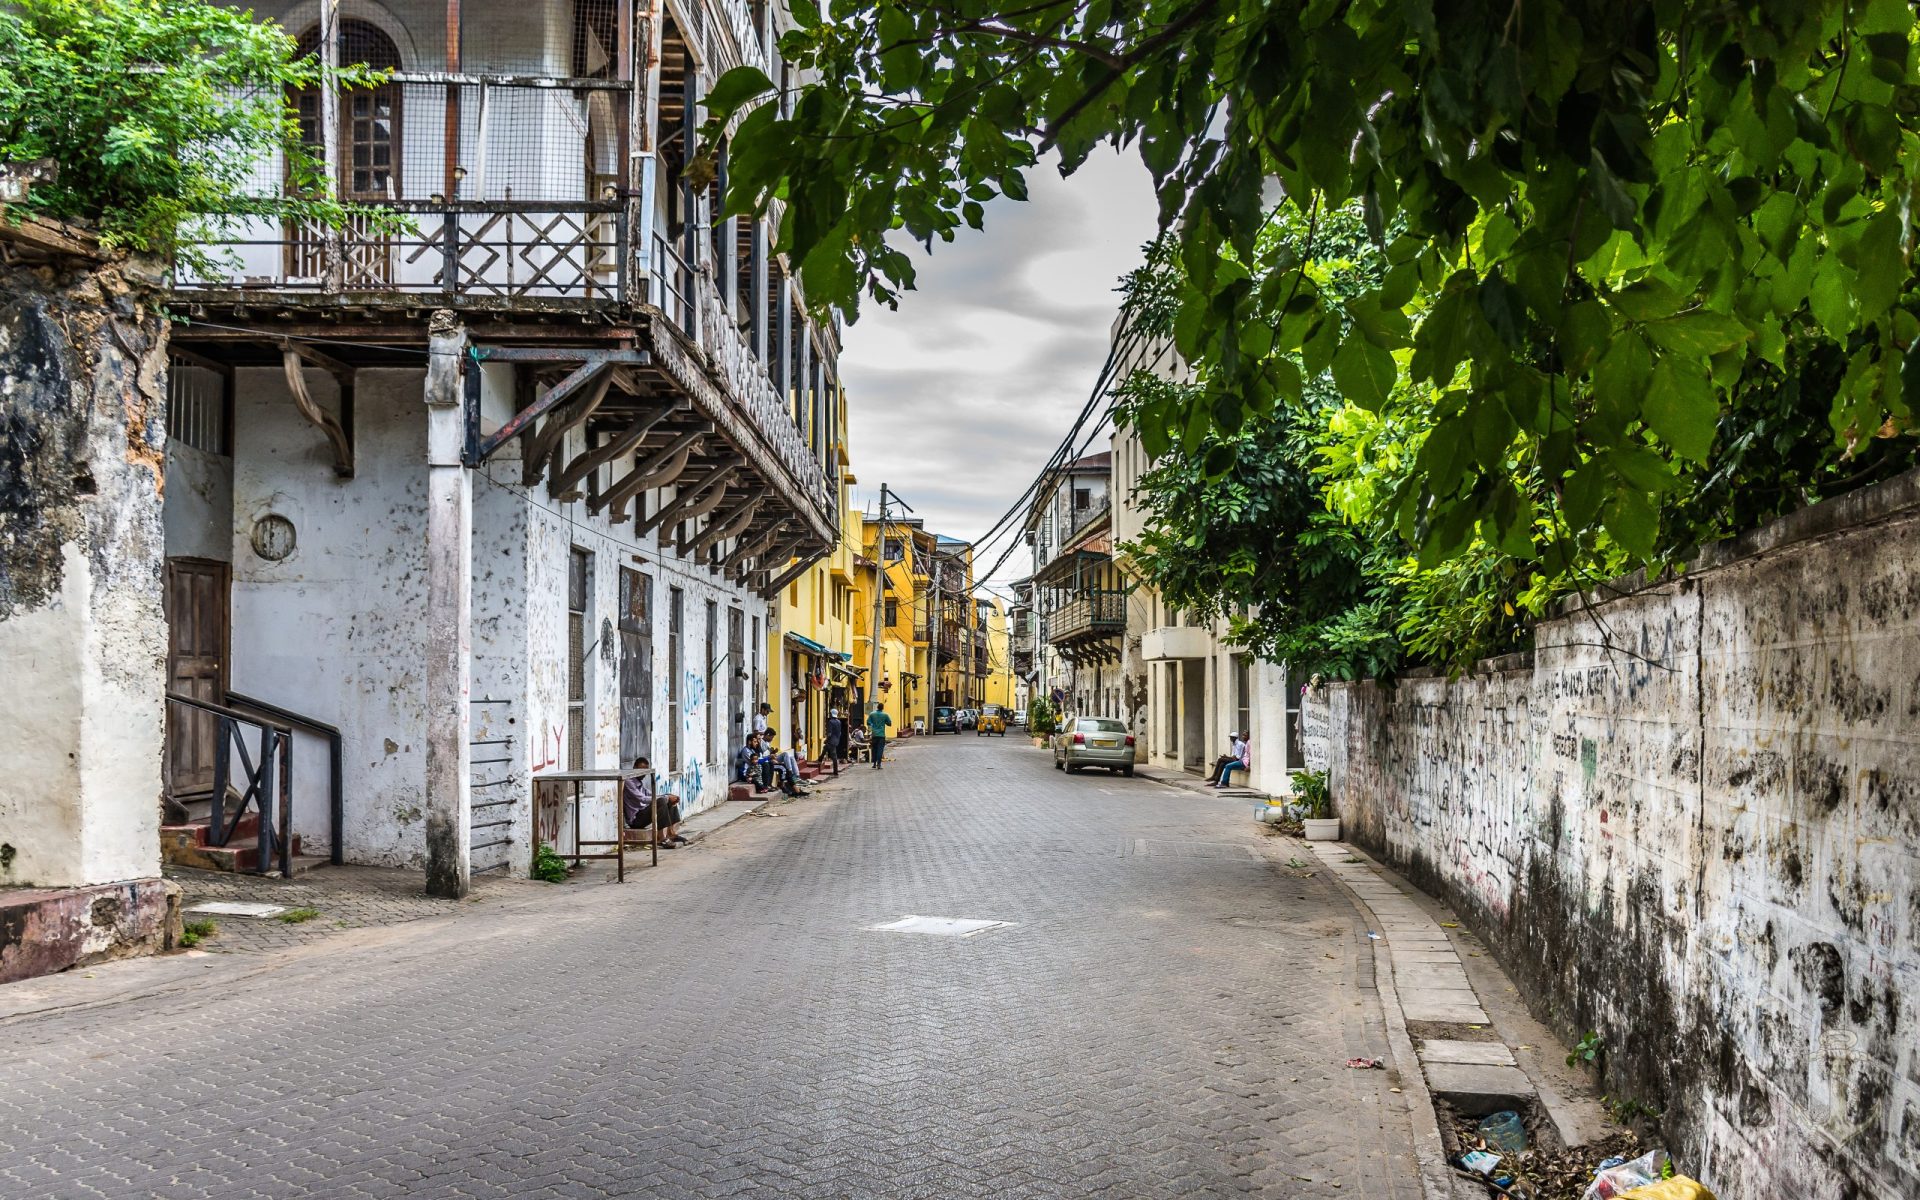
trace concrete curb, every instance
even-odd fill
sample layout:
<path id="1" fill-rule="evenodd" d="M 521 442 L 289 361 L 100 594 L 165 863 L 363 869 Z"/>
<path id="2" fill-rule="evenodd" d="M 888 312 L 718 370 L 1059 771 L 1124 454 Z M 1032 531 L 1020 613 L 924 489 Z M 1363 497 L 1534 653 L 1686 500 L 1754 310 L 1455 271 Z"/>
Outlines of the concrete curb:
<path id="1" fill-rule="evenodd" d="M 1461 1183 L 1449 1167 L 1433 1098 L 1429 1091 L 1422 1065 L 1410 1036 L 1395 977 L 1390 943 L 1385 939 L 1369 939 L 1389 1049 L 1400 1078 L 1414 1140 L 1413 1148 L 1425 1200 L 1458 1200 L 1478 1193 L 1458 1189 Z M 1370 905 L 1335 871 L 1327 874 L 1375 929 L 1381 923 Z M 1317 856 L 1357 854 L 1343 842 L 1310 844 Z"/>

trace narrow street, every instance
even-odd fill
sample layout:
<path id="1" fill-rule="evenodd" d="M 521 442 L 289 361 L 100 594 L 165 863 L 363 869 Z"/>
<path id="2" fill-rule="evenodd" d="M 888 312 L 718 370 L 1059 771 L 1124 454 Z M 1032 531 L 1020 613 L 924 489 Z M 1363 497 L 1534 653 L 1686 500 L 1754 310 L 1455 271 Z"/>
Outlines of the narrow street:
<path id="1" fill-rule="evenodd" d="M 1344 1070 L 1347 1057 L 1386 1052 L 1363 923 L 1326 873 L 1286 867 L 1291 841 L 1263 837 L 1242 803 L 1099 774 L 1064 776 L 1024 740 L 960 736 L 905 744 L 883 774 L 858 766 L 843 783 L 734 826 L 619 885 L 521 886 L 513 900 L 388 929 L 340 933 L 294 952 L 227 956 L 204 977 L 150 995 L 13 1019 L 0 1035 L 0 1193 L 10 1197 L 1043 1196 L 1415 1197 L 1420 1192 L 1397 1072 Z M 967 938 L 870 930 L 909 914 L 1012 922 Z"/>

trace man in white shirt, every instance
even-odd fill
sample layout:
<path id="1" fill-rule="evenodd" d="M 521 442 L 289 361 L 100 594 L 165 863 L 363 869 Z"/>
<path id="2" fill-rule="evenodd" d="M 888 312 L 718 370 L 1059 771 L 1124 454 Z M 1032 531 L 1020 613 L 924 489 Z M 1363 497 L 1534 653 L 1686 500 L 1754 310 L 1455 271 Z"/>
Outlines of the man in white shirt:
<path id="1" fill-rule="evenodd" d="M 1226 788 L 1233 770 L 1245 770 L 1250 768 L 1250 731 L 1233 734 L 1229 758 L 1220 764 L 1214 778 L 1208 782 L 1210 787 Z"/>

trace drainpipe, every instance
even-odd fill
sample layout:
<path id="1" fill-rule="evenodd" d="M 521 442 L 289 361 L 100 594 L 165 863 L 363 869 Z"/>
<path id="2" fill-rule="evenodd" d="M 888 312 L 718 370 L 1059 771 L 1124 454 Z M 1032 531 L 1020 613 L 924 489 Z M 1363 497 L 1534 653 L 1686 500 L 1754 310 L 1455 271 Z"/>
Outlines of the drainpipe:
<path id="1" fill-rule="evenodd" d="M 470 890 L 470 750 L 468 736 L 470 674 L 471 566 L 471 478 L 463 459 L 465 434 L 463 373 L 468 347 L 468 334 L 450 310 L 435 311 L 429 325 L 430 355 L 426 379 L 428 473 L 426 647 L 426 806 L 427 894 L 457 900 Z"/>

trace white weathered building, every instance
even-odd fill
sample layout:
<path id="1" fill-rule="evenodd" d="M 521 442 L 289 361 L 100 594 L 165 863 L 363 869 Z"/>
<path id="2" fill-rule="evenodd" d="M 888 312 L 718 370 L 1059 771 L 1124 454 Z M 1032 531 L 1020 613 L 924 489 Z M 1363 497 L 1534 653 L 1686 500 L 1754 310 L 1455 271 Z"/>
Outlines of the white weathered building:
<path id="1" fill-rule="evenodd" d="M 353 862 L 426 867 L 435 890 L 457 895 L 474 869 L 525 873 L 535 841 L 571 845 L 571 820 L 532 783 L 551 771 L 613 768 L 643 754 L 693 810 L 726 796 L 726 759 L 777 661 L 770 595 L 837 541 L 838 330 L 807 318 L 797 283 L 770 249 L 777 219 L 719 217 L 727 149 L 716 146 L 720 180 L 696 187 L 700 95 L 733 64 L 758 64 L 790 94 L 794 79 L 771 50 L 786 21 L 780 6 L 705 0 L 576 0 L 530 5 L 498 0 L 308 0 L 255 6 L 325 56 L 391 70 L 381 86 L 295 98 L 341 197 L 405 214 L 403 233 L 359 222 L 341 234 L 258 222 L 233 237 L 221 269 L 179 281 L 165 515 L 170 671 L 165 792 L 177 822 L 212 788 L 223 714 L 188 701 L 274 719 L 292 730 L 291 828 L 303 850 Z M 586 805 L 586 838 L 612 836 L 614 810 L 608 794 Z M 324 726 L 338 731 L 338 775 L 332 773 Z M 279 186 L 279 164 L 261 164 L 260 187 Z M 170 833 L 185 856 L 206 837 Z"/>
<path id="2" fill-rule="evenodd" d="M 1118 567 L 1128 581 L 1121 689 L 1128 702 L 1123 712 L 1134 728 L 1141 762 L 1170 769 L 1202 773 L 1226 750 L 1234 732 L 1249 732 L 1252 757 L 1246 785 L 1275 794 L 1290 791 L 1288 773 L 1304 766 L 1298 732 L 1299 686 L 1294 686 L 1284 665 L 1269 663 L 1229 642 L 1225 620 L 1205 622 L 1168 604 L 1142 577 L 1123 547 L 1136 542 L 1145 529 L 1145 516 L 1137 502 L 1138 482 L 1153 466 L 1136 431 L 1119 427 L 1110 440 L 1113 541 L 1119 548 Z M 1128 342 L 1134 347 L 1121 359 L 1120 378 L 1140 369 L 1178 380 L 1187 370 L 1169 344 Z M 1115 340 L 1123 340 L 1125 328 L 1115 325 Z"/>

